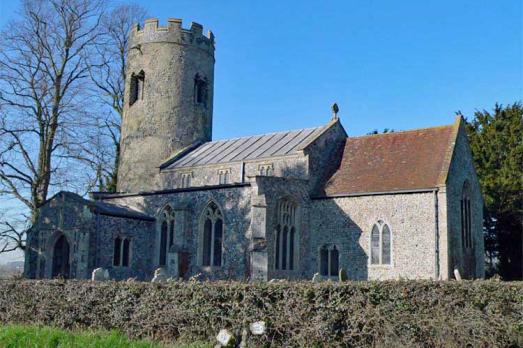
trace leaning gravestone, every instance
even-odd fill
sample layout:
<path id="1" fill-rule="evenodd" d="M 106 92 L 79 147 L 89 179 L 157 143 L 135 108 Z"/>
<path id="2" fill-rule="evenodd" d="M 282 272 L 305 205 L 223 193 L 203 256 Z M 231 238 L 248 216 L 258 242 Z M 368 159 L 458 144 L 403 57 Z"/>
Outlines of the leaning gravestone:
<path id="1" fill-rule="evenodd" d="M 457 281 L 461 281 L 462 279 L 459 271 L 456 267 L 456 269 L 454 269 L 454 274 L 455 278 Z"/>
<path id="2" fill-rule="evenodd" d="M 164 268 L 159 268 L 155 270 L 154 276 L 152 280 L 153 283 L 157 283 L 166 282 L 168 278 L 168 276 Z"/>
<path id="3" fill-rule="evenodd" d="M 98 269 L 94 269 L 92 273 L 91 281 L 104 281 L 109 280 L 109 273 L 107 269 L 101 268 L 96 268 Z"/>

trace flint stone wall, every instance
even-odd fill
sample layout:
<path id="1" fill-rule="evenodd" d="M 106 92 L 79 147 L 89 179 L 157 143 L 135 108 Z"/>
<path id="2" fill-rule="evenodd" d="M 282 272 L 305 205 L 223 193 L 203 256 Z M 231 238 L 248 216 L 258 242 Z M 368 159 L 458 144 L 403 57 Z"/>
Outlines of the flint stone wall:
<path id="1" fill-rule="evenodd" d="M 435 278 L 435 221 L 434 192 L 422 193 L 318 199 L 312 201 L 311 228 L 311 246 L 308 259 L 310 263 L 308 276 L 312 278 L 313 274 L 319 271 L 319 248 L 325 244 L 334 244 L 339 248 L 340 262 L 339 267 L 346 270 L 349 278 L 354 280 L 411 279 L 421 278 L 426 279 Z M 370 265 L 370 234 L 373 226 L 378 220 L 382 220 L 389 225 L 392 233 L 392 260 L 391 265 Z"/>
<path id="2" fill-rule="evenodd" d="M 446 197 L 448 204 L 446 208 L 447 213 L 448 235 L 448 270 L 449 274 L 453 274 L 453 269 L 457 268 L 463 277 L 468 278 L 483 278 L 485 274 L 483 223 L 483 201 L 477 176 L 473 165 L 470 147 L 466 135 L 465 129 L 461 126 L 455 146 L 454 154 L 449 171 L 446 193 Z M 462 191 L 466 180 L 470 185 L 470 194 L 473 248 L 466 251 L 462 246 L 461 229 L 461 210 L 460 201 L 462 197 Z"/>
<path id="3" fill-rule="evenodd" d="M 251 189 L 248 185 L 239 187 L 219 188 L 211 190 L 188 191 L 165 194 L 131 196 L 109 199 L 104 201 L 128 205 L 143 211 L 152 217 L 160 218 L 164 208 L 169 205 L 174 211 L 176 223 L 175 250 L 187 252 L 189 256 L 189 271 L 185 278 L 201 273 L 203 279 L 236 279 L 241 280 L 249 278 L 249 260 L 248 249 L 250 238 L 250 213 L 251 209 L 250 194 Z M 223 261 L 223 267 L 204 267 L 199 264 L 199 256 L 201 252 L 200 231 L 201 216 L 207 206 L 211 201 L 216 203 L 221 210 L 224 218 Z M 156 223 L 154 231 L 150 235 L 150 245 L 152 265 L 151 275 L 155 268 L 158 268 L 159 230 L 160 223 Z"/>

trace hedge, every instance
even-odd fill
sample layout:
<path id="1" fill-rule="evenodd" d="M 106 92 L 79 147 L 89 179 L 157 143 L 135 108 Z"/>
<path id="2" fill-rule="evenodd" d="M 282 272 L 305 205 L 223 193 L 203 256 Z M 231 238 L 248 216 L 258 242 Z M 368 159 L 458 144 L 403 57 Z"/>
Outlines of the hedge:
<path id="1" fill-rule="evenodd" d="M 262 320 L 268 325 L 264 336 L 249 336 L 248 346 L 259 347 L 263 346 L 330 347 L 340 346 L 499 347 L 523 347 L 523 282 L 472 281 L 450 282 L 412 281 L 323 283 L 301 282 L 258 283 L 222 282 L 171 282 L 162 284 L 138 282 L 100 282 L 47 280 L 43 281 L 0 281 L 0 323 L 48 325 L 67 329 L 116 329 L 133 338 L 145 338 L 165 342 L 212 341 L 221 328 L 227 328 L 237 335 L 252 322 Z"/>

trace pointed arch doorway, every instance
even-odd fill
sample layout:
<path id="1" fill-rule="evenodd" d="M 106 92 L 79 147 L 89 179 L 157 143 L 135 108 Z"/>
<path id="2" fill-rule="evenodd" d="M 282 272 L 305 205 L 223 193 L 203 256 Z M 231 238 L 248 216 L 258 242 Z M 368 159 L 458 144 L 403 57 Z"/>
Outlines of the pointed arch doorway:
<path id="1" fill-rule="evenodd" d="M 65 236 L 61 235 L 56 241 L 53 250 L 52 276 L 52 278 L 61 277 L 65 278 L 69 278 L 70 274 L 70 247 L 68 242 Z"/>

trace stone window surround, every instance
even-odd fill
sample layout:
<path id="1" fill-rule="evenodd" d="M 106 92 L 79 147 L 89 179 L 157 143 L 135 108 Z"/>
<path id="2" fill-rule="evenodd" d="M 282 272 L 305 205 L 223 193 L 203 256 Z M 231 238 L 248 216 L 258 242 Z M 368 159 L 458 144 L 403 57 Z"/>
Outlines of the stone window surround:
<path id="1" fill-rule="evenodd" d="M 54 254 L 54 248 L 56 243 L 61 236 L 64 236 L 70 246 L 69 253 L 70 273 L 73 271 L 72 266 L 73 266 L 72 261 L 74 258 L 74 248 L 72 238 L 64 231 L 60 229 L 56 229 L 51 232 L 51 235 L 47 237 L 47 241 L 43 243 L 42 247 L 44 247 L 40 249 L 40 256 L 38 264 L 38 270 L 39 274 L 44 274 L 48 278 L 52 278 L 52 274 Z M 40 236 L 41 240 L 45 238 L 42 230 Z M 44 260 L 44 264 L 43 269 L 40 261 Z"/>
<path id="2" fill-rule="evenodd" d="M 128 268 L 132 267 L 132 247 L 133 243 L 131 237 L 120 234 L 117 234 L 113 239 L 113 267 L 120 268 Z M 120 240 L 120 244 L 119 248 L 120 248 L 118 264 L 115 264 L 114 255 L 114 241 L 119 238 Z M 123 265 L 124 243 L 125 240 L 128 240 L 129 244 L 128 257 L 128 265 L 126 266 Z"/>
<path id="3" fill-rule="evenodd" d="M 260 163 L 262 164 L 258 164 L 258 172 L 260 176 L 273 176 L 274 174 L 274 167 L 273 163 Z"/>
<path id="4" fill-rule="evenodd" d="M 474 245 L 474 236 L 472 232 L 472 226 L 473 224 L 471 210 L 471 198 L 470 200 L 471 192 L 469 180 L 465 180 L 462 186 L 461 196 L 460 203 L 460 218 L 461 224 L 460 228 L 462 248 L 465 250 L 471 250 Z"/>
<path id="5" fill-rule="evenodd" d="M 277 273 L 285 275 L 296 273 L 298 273 L 299 269 L 300 255 L 299 256 L 300 246 L 300 230 L 299 228 L 300 224 L 301 208 L 297 201 L 291 197 L 285 196 L 278 199 L 274 209 L 274 229 L 273 227 L 274 235 L 274 248 L 273 246 L 274 255 L 272 265 L 272 270 Z M 282 254 L 280 252 L 279 259 L 280 259 L 278 263 L 280 267 L 276 269 L 277 231 L 277 227 L 281 222 L 278 217 L 279 215 L 280 204 L 286 201 L 294 205 L 294 214 L 293 221 L 290 225 L 288 230 L 289 232 L 289 240 L 291 228 L 294 228 L 295 233 L 294 238 L 293 261 L 293 269 L 281 269 Z M 283 227 L 281 230 L 283 236 Z"/>
<path id="6" fill-rule="evenodd" d="M 195 75 L 194 82 L 194 101 L 195 105 L 200 105 L 206 108 L 207 107 L 208 99 L 208 81 L 206 77 L 202 77 L 199 73 Z"/>
<path id="7" fill-rule="evenodd" d="M 192 171 L 187 171 L 183 172 L 180 172 L 179 175 L 180 180 L 179 184 L 179 188 L 187 188 L 191 187 L 192 182 L 191 184 L 192 179 L 194 176 Z"/>
<path id="8" fill-rule="evenodd" d="M 341 250 L 339 245 L 334 243 L 327 243 L 322 245 L 317 249 L 318 261 L 317 266 L 318 264 L 318 273 L 325 279 L 335 279 L 337 280 L 339 276 L 339 270 L 341 269 L 340 264 L 340 258 Z M 324 249 L 324 248 L 328 250 L 328 275 L 323 275 L 321 271 L 321 250 Z M 338 271 L 335 275 L 331 275 L 331 253 L 335 248 L 338 252 Z"/>
<path id="9" fill-rule="evenodd" d="M 232 170 L 231 168 L 225 168 L 223 169 L 219 169 L 218 172 L 219 184 L 222 185 L 229 184 L 230 182 Z"/>
<path id="10" fill-rule="evenodd" d="M 198 219 L 197 259 L 197 264 L 202 271 L 209 272 L 222 269 L 224 265 L 224 259 L 225 255 L 224 244 L 227 228 L 226 220 L 221 205 L 216 202 L 218 201 L 211 199 L 205 204 L 203 209 Z M 217 205 L 216 206 L 222 221 L 222 234 L 221 257 L 221 263 L 219 266 L 215 265 L 212 265 L 213 261 L 211 257 L 211 265 L 203 265 L 203 256 L 204 251 L 203 249 L 204 227 L 207 216 L 206 214 L 207 210 L 211 204 Z M 211 249 L 212 247 L 214 243 L 211 243 Z M 213 254 L 212 248 L 211 250 L 211 255 Z"/>
<path id="11" fill-rule="evenodd" d="M 130 81 L 129 102 L 129 106 L 134 105 L 134 103 L 143 99 L 145 80 L 145 74 L 143 70 L 138 73 L 132 73 Z"/>
<path id="12" fill-rule="evenodd" d="M 368 239 L 369 243 L 368 265 L 370 267 L 375 269 L 380 268 L 387 269 L 394 268 L 394 233 L 390 223 L 386 220 L 382 218 L 377 218 L 373 224 L 370 227 L 369 231 L 370 231 Z M 381 264 L 382 252 L 382 230 L 384 225 L 387 225 L 389 229 L 390 233 L 390 264 Z M 375 225 L 378 225 L 380 236 L 379 253 L 380 263 L 376 264 L 373 264 L 371 259 L 372 253 L 372 230 Z M 379 222 L 381 222 L 381 228 Z"/>
<path id="13" fill-rule="evenodd" d="M 155 257 L 155 264 L 159 267 L 167 267 L 169 249 L 174 243 L 171 238 L 175 239 L 175 233 L 174 229 L 176 224 L 175 210 L 170 204 L 166 204 L 160 211 L 159 216 L 157 225 L 156 230 L 156 239 L 155 248 L 156 252 L 154 253 Z M 160 256 L 161 240 L 162 228 L 163 222 L 167 222 L 167 229 L 166 252 L 166 265 L 160 266 Z M 173 229 L 171 232 L 171 228 Z"/>

